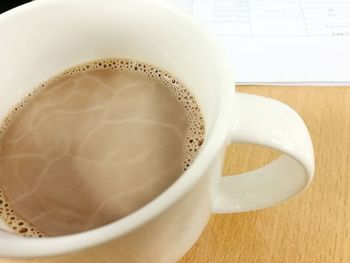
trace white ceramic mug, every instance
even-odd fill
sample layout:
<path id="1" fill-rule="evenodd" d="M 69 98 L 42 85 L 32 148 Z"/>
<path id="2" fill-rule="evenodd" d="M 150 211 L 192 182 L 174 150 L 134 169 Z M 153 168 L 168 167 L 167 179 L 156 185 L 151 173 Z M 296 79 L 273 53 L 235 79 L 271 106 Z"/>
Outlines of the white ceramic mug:
<path id="1" fill-rule="evenodd" d="M 192 90 L 202 109 L 206 125 L 206 137 L 204 145 L 191 167 L 170 187 L 150 203 L 133 213 L 113 223 L 85 232 L 67 236 L 37 239 L 21 237 L 5 231 L 0 231 L 0 257 L 36 257 L 66 254 L 57 258 L 65 262 L 94 257 L 97 263 L 112 257 L 114 262 L 173 262 L 179 259 L 197 240 L 205 226 L 211 213 L 229 213 L 253 210 L 272 206 L 296 195 L 311 182 L 314 171 L 314 160 L 312 143 L 307 129 L 301 118 L 289 107 L 275 100 L 234 92 L 233 72 L 222 51 L 208 34 L 190 17 L 161 2 L 148 0 L 38 0 L 0 15 L 0 117 L 4 116 L 15 103 L 34 86 L 70 66 L 99 58 L 130 58 L 156 65 L 172 73 Z M 263 168 L 237 176 L 221 177 L 225 149 L 229 143 L 253 143 L 267 146 L 285 153 L 280 158 Z"/>

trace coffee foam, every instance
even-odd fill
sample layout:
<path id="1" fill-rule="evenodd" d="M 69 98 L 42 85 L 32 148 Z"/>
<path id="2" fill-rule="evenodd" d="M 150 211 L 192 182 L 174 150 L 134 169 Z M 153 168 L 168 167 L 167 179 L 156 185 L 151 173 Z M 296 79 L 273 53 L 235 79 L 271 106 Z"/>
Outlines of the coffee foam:
<path id="1" fill-rule="evenodd" d="M 42 232 L 16 215 L 16 214 L 9 204 L 5 199 L 3 195 L 3 192 L 0 188 L 0 216 L 3 220 L 14 232 L 23 236 L 30 237 L 43 237 L 44 235 Z"/>
<path id="2" fill-rule="evenodd" d="M 205 129 L 204 120 L 198 105 L 190 91 L 174 77 L 169 73 L 151 65 L 141 62 L 124 59 L 104 59 L 83 64 L 70 68 L 59 74 L 42 84 L 24 97 L 22 101 L 16 105 L 3 121 L 0 127 L 0 147 L 2 147 L 1 140 L 6 138 L 6 134 L 9 128 L 19 114 L 25 108 L 27 103 L 53 85 L 59 81 L 68 77 L 73 77 L 79 74 L 103 69 L 120 72 L 133 72 L 159 81 L 171 91 L 172 95 L 176 97 L 178 101 L 183 107 L 187 118 L 188 126 L 185 132 L 185 136 L 183 166 L 183 172 L 187 169 L 193 161 L 202 145 L 205 137 Z M 0 188 L 0 217 L 18 234 L 29 237 L 41 237 L 51 235 L 41 231 L 25 220 L 21 218 L 6 200 L 6 194 Z"/>

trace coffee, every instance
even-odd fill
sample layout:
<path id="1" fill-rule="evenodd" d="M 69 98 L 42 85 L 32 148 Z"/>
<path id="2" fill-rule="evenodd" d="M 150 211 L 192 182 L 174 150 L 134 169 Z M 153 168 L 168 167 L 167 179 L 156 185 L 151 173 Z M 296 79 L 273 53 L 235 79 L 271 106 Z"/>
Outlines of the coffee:
<path id="1" fill-rule="evenodd" d="M 55 76 L 36 88 L 17 105 L 13 109 L 2 122 L 0 133 L 0 217 L 17 233 L 26 236 L 56 236 L 75 233 L 91 229 L 114 221 L 129 214 L 145 205 L 161 193 L 174 182 L 193 161 L 203 142 L 205 133 L 204 121 L 198 105 L 190 91 L 169 73 L 151 65 L 124 59 L 105 59 L 75 66 Z"/>

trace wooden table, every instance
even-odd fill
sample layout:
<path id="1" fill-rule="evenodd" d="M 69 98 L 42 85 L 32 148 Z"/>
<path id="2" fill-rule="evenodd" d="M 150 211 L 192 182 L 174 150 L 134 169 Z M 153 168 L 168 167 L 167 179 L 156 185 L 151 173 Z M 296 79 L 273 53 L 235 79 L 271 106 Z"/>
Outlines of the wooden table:
<path id="1" fill-rule="evenodd" d="M 201 238 L 179 263 L 295 263 L 350 263 L 350 88 L 292 87 L 269 87 L 243 86 L 238 88 L 239 91 L 263 95 L 275 98 L 290 105 L 299 112 L 306 122 L 310 130 L 314 143 L 316 158 L 316 174 L 314 182 L 306 191 L 290 201 L 276 207 L 254 212 L 226 215 L 213 215 Z M 279 155 L 275 152 L 257 146 L 245 145 L 236 145 L 228 147 L 224 175 L 238 173 L 256 168 L 272 160 Z M 8 263 L 19 262 L 15 260 L 0 260 L 0 263 Z M 40 262 L 36 261 L 25 260 L 20 262 L 26 263 Z M 43 263 L 51 261 L 39 261 Z"/>
<path id="2" fill-rule="evenodd" d="M 237 89 L 244 92 L 268 96 L 286 103 L 295 109 L 303 117 L 309 128 L 314 143 L 316 162 L 316 172 L 313 184 L 304 192 L 297 197 L 276 207 L 254 212 L 226 215 L 213 215 L 201 238 L 180 262 L 185 263 L 246 263 L 274 263 L 350 263 L 350 88 L 338 87 L 270 87 L 242 86 Z M 228 148 L 226 162 L 223 172 L 225 175 L 242 172 L 258 167 L 277 157 L 276 153 L 262 148 L 245 145 L 237 145 Z"/>

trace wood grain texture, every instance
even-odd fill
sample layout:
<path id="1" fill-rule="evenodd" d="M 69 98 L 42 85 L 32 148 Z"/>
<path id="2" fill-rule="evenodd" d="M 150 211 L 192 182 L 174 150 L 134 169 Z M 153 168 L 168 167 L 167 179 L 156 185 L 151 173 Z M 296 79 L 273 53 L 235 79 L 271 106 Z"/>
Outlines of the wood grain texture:
<path id="1" fill-rule="evenodd" d="M 314 182 L 308 189 L 297 197 L 276 207 L 254 212 L 226 215 L 213 215 L 207 227 L 198 241 L 179 263 L 273 263 L 350 263 L 350 88 L 342 87 L 284 87 L 242 86 L 237 89 L 243 92 L 263 95 L 277 99 L 289 105 L 299 112 L 306 122 L 310 130 L 314 143 L 316 159 L 316 173 Z M 248 145 L 235 145 L 227 148 L 226 163 L 223 170 L 224 175 L 243 172 L 260 166 L 272 160 L 278 156 L 276 152 L 260 147 Z M 0 263 L 7 263 L 20 262 L 24 263 L 35 262 L 30 260 L 19 261 L 2 259 Z M 115 262 L 112 257 L 109 262 Z"/>
<path id="2" fill-rule="evenodd" d="M 267 96 L 277 99 L 291 106 L 303 117 L 309 128 L 314 144 L 316 160 L 316 172 L 313 184 L 304 192 L 297 197 L 276 207 L 254 212 L 226 215 L 213 215 L 201 238 L 179 263 L 229 263 L 256 262 L 269 263 L 273 262 L 284 263 L 350 263 L 350 88 L 342 87 L 271 87 L 243 86 L 238 88 L 239 91 Z M 262 165 L 277 157 L 276 153 L 262 148 L 244 145 L 236 145 L 228 148 L 225 165 L 223 171 L 225 175 L 245 171 Z"/>

